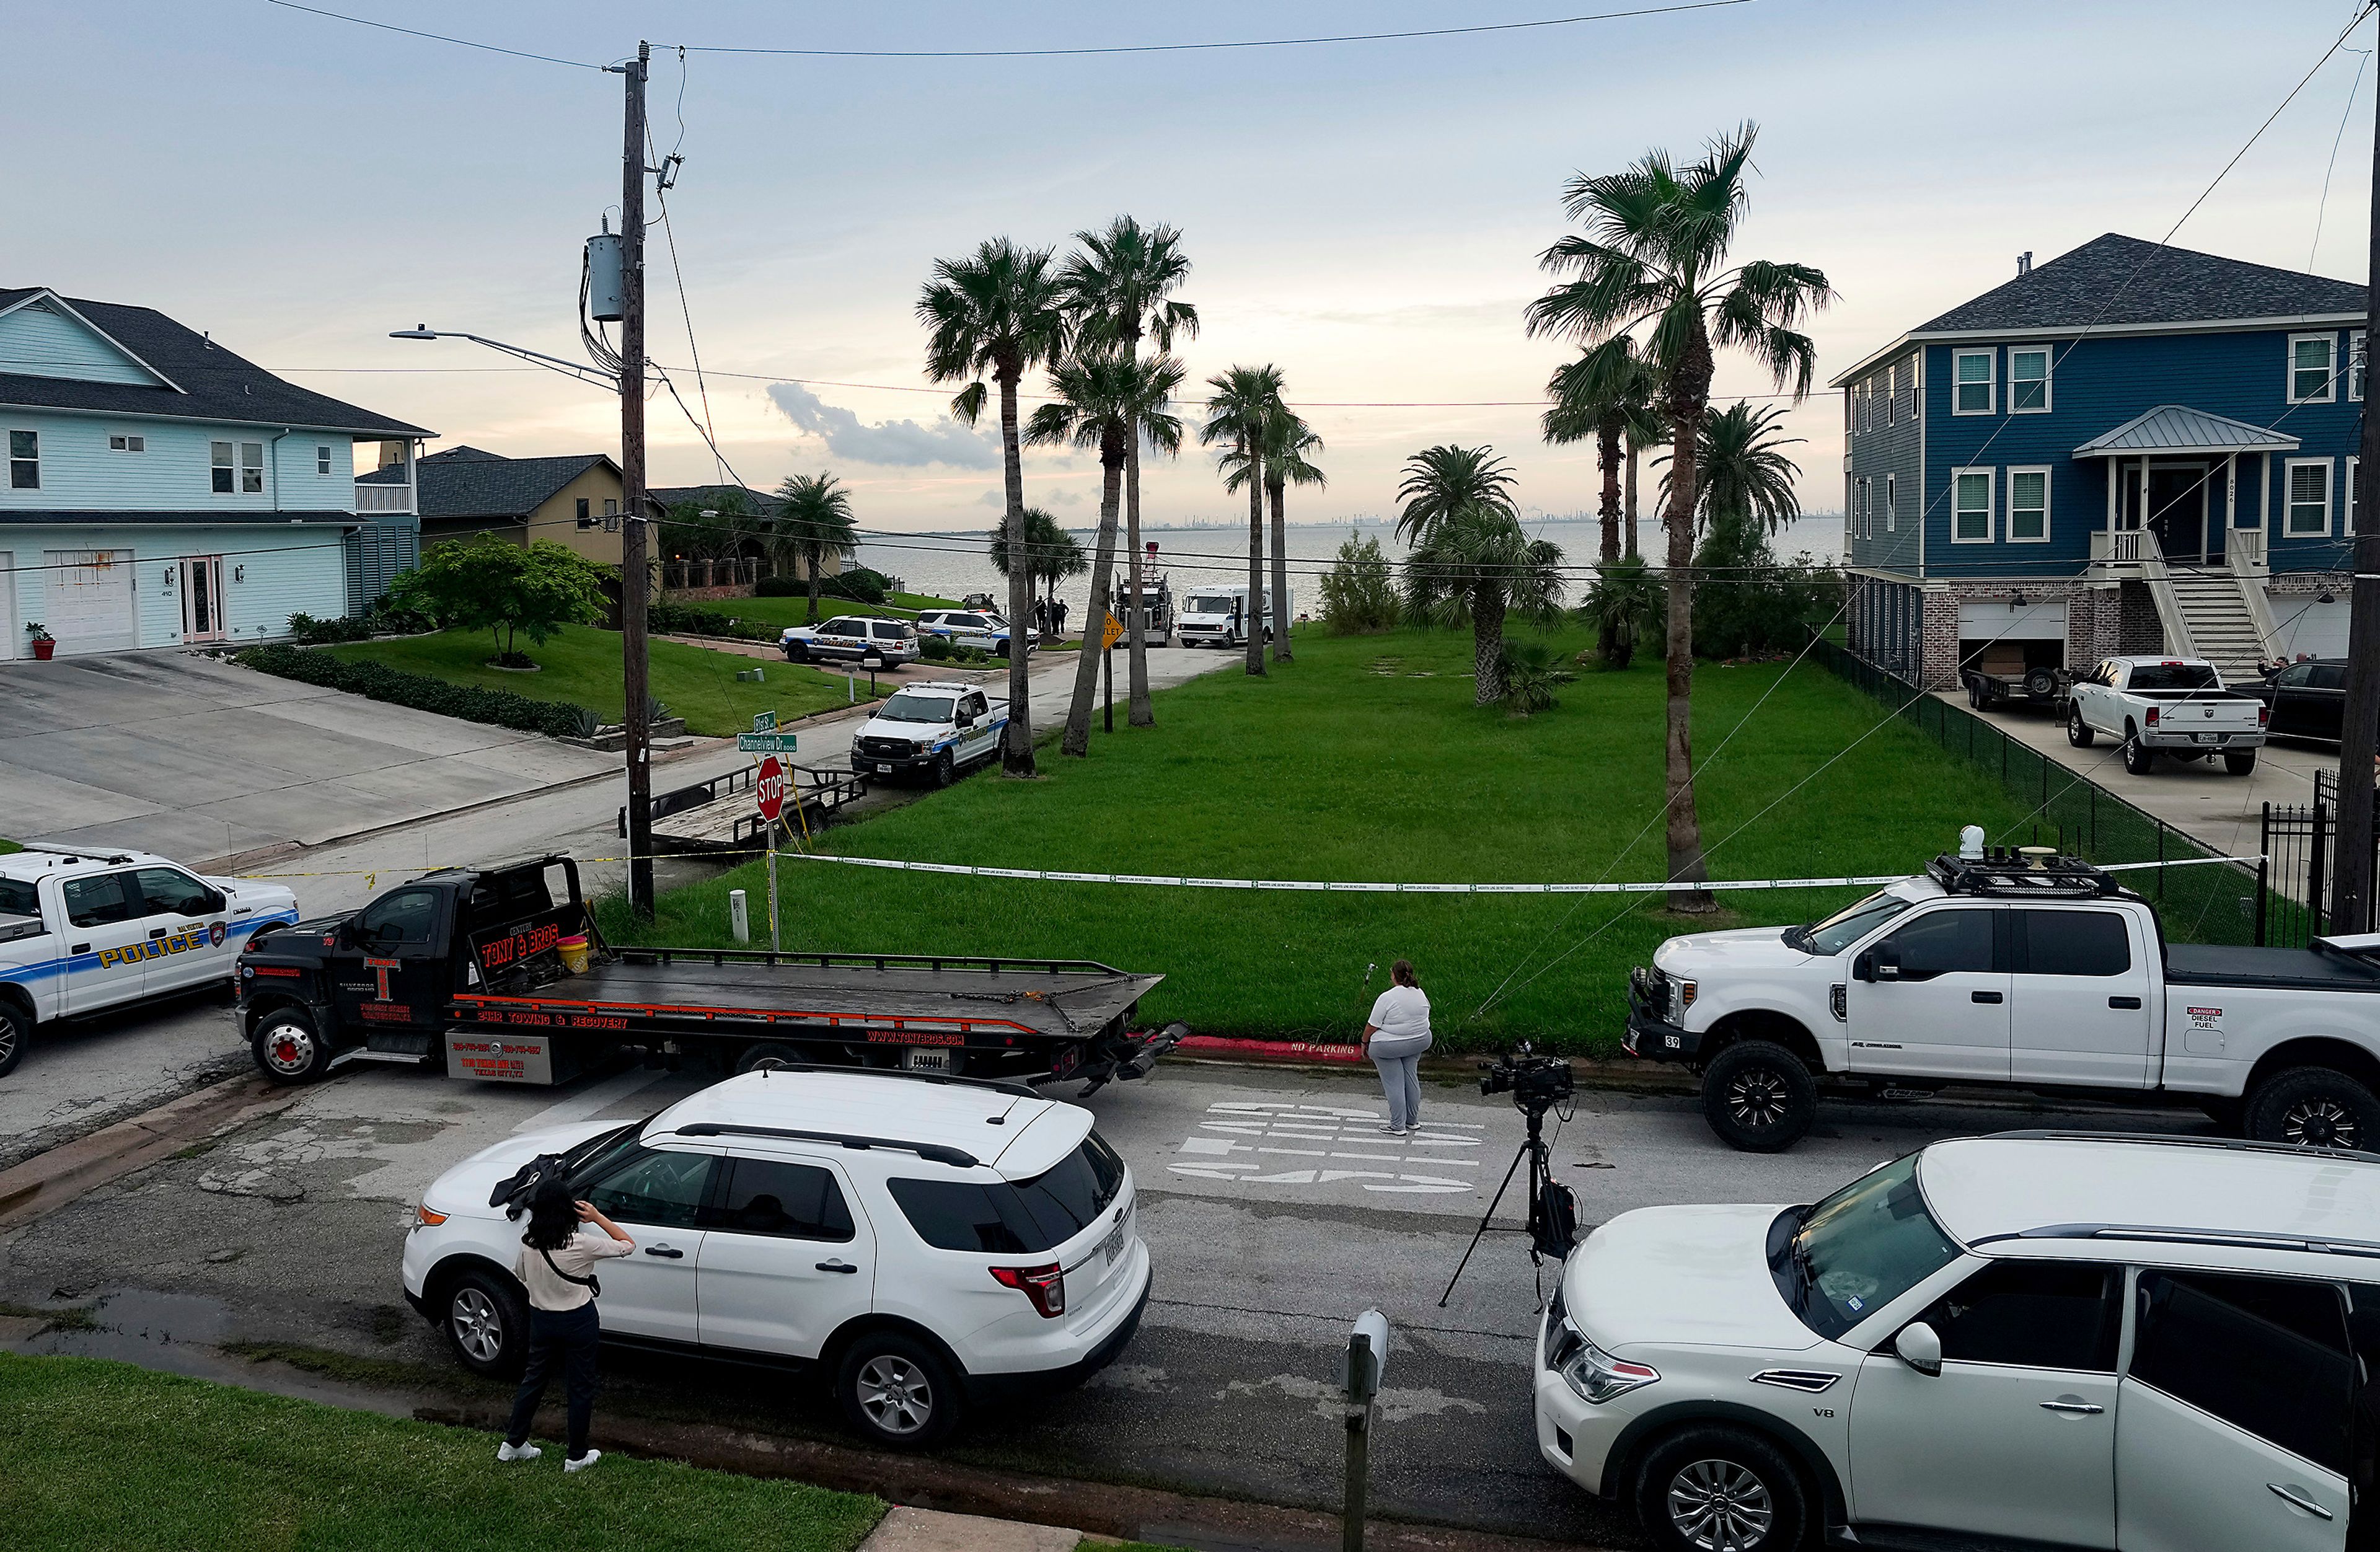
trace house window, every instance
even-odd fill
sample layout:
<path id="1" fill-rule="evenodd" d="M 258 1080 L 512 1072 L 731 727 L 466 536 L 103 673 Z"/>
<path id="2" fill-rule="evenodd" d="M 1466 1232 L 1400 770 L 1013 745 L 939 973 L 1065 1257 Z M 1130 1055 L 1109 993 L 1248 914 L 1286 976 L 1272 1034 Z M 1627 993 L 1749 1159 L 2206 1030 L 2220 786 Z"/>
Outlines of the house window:
<path id="1" fill-rule="evenodd" d="M 1854 401 L 1856 411 L 1856 430 L 1863 434 L 1870 430 L 1870 413 L 1871 396 L 1868 384 L 1863 382 L 1854 388 Z"/>
<path id="2" fill-rule="evenodd" d="M 2051 352 L 2047 347 L 2010 350 L 2010 409 L 2011 413 L 2046 413 L 2051 407 L 2049 384 Z"/>
<path id="3" fill-rule="evenodd" d="M 1886 373 L 1881 385 L 1887 396 L 1886 425 L 1890 426 L 1896 424 L 1900 395 L 1898 370 L 1893 368 Z"/>
<path id="4" fill-rule="evenodd" d="M 2045 467 L 2010 469 L 2009 474 L 2010 504 L 2007 537 L 2010 542 L 2046 542 L 2049 533 L 2049 470 Z M 2012 389 L 2017 380 L 2011 368 Z"/>
<path id="5" fill-rule="evenodd" d="M 2343 494 L 2344 519 L 2341 532 L 2345 536 L 2353 536 L 2356 532 L 2356 516 L 2360 493 L 2358 482 L 2359 457 L 2350 455 L 2346 460 L 2345 485 Z"/>
<path id="6" fill-rule="evenodd" d="M 212 489 L 214 493 L 231 493 L 261 494 L 264 489 L 263 443 L 257 442 L 218 442 L 211 443 Z"/>
<path id="7" fill-rule="evenodd" d="M 2353 402 L 2360 402 L 2364 398 L 2365 361 L 2365 335 L 2363 331 L 2359 330 L 2349 333 L 2349 399 Z"/>
<path id="8" fill-rule="evenodd" d="M 617 517 L 619 511 L 619 503 L 617 498 L 604 498 L 603 503 L 603 515 L 607 517 Z"/>
<path id="9" fill-rule="evenodd" d="M 2287 496 L 2286 536 L 2327 536 L 2330 531 L 2330 488 L 2331 464 L 2329 459 L 2289 460 L 2286 467 Z"/>
<path id="10" fill-rule="evenodd" d="M 1995 350 L 1957 351 L 1954 359 L 1955 401 L 1953 413 L 1961 415 L 1993 414 L 1995 406 Z"/>
<path id="11" fill-rule="evenodd" d="M 108 441 L 110 451 L 138 455 L 145 452 L 145 436 L 137 434 L 110 434 Z"/>
<path id="12" fill-rule="evenodd" d="M 1866 478 L 1858 481 L 1857 533 L 1864 540 L 1869 536 L 1869 525 L 1872 481 Z"/>
<path id="13" fill-rule="evenodd" d="M 2289 398 L 2291 403 L 2329 403 L 2335 398 L 2334 336 L 2328 333 L 2289 336 Z"/>
<path id="14" fill-rule="evenodd" d="M 8 433 L 9 488 L 23 490 L 41 488 L 38 431 L 11 430 Z"/>
<path id="15" fill-rule="evenodd" d="M 1885 499 L 1886 532 L 1894 532 L 1897 527 L 1897 476 L 1887 475 L 1885 484 Z"/>
<path id="16" fill-rule="evenodd" d="M 333 473 L 333 457 L 332 449 L 327 445 L 317 445 L 317 467 L 318 476 L 327 477 Z"/>
<path id="17" fill-rule="evenodd" d="M 1987 468 L 1953 470 L 1954 497 L 1952 542 L 1985 543 L 1992 540 L 1992 497 L 1993 471 Z"/>

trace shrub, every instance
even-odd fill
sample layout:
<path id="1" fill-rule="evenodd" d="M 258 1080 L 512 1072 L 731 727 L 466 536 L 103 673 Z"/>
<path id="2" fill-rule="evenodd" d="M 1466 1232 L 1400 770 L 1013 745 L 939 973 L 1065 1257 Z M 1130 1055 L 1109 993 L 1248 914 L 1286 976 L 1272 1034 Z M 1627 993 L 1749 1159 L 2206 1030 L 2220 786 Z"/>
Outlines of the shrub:
<path id="1" fill-rule="evenodd" d="M 307 646 L 365 640 L 374 632 L 367 620 L 345 616 L 319 619 L 303 612 L 291 613 L 288 620 L 289 633 L 297 642 Z"/>
<path id="2" fill-rule="evenodd" d="M 955 646 L 948 637 L 929 634 L 919 637 L 920 656 L 927 661 L 950 661 L 955 654 Z"/>
<path id="3" fill-rule="evenodd" d="M 755 640 L 775 641 L 779 632 L 765 623 L 741 620 L 719 610 L 668 601 L 658 601 L 648 604 L 647 622 L 649 630 L 663 634 L 692 634 Z"/>
<path id="4" fill-rule="evenodd" d="M 1322 621 L 1335 634 L 1353 634 L 1385 630 L 1397 624 L 1399 604 L 1389 563 L 1374 537 L 1352 537 L 1339 547 L 1337 561 L 1319 585 Z"/>
<path id="5" fill-rule="evenodd" d="M 1500 649 L 1505 703 L 1512 717 L 1525 717 L 1558 705 L 1553 692 L 1556 686 L 1572 682 L 1575 677 L 1552 645 L 1541 642 L 1505 640 Z"/>
<path id="6" fill-rule="evenodd" d="M 873 604 L 883 604 L 892 590 L 892 579 L 869 568 L 855 566 L 820 579 L 820 592 L 822 597 L 836 597 Z"/>
<path id="7" fill-rule="evenodd" d="M 462 685 L 368 661 L 354 661 L 282 643 L 251 648 L 234 655 L 233 661 L 257 671 L 354 694 L 371 699 L 469 721 L 558 737 L 576 735 L 586 709 L 566 703 L 535 699 L 507 691 Z"/>
<path id="8" fill-rule="evenodd" d="M 756 596 L 763 598 L 807 597 L 807 584 L 793 576 L 771 575 L 759 579 L 755 588 Z"/>
<path id="9" fill-rule="evenodd" d="M 417 567 L 397 576 L 388 591 L 395 607 L 428 615 L 442 624 L 492 633 L 500 661 L 516 661 L 516 636 L 526 636 L 532 644 L 543 643 L 565 624 L 592 623 L 604 615 L 607 569 L 558 543 L 542 540 L 523 546 L 492 534 L 431 545 Z"/>
<path id="10" fill-rule="evenodd" d="M 1841 596 L 1833 571 L 1804 552 L 1781 564 L 1763 537 L 1755 533 L 1740 538 L 1722 530 L 1706 541 L 1696 558 L 1697 568 L 1714 568 L 1695 588 L 1693 649 L 1698 658 L 1724 659 L 1797 650 L 1808 641 L 1810 631 L 1825 621 Z"/>

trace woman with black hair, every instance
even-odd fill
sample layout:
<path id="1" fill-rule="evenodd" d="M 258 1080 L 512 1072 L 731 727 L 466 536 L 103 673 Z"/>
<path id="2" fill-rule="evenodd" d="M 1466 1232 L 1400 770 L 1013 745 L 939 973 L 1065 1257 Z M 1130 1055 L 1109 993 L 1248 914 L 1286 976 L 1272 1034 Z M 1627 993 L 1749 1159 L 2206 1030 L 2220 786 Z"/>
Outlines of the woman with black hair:
<path id="1" fill-rule="evenodd" d="M 558 1355 L 563 1367 L 567 1397 L 567 1472 L 578 1472 L 597 1462 L 601 1452 L 589 1449 L 588 1437 L 596 1387 L 600 1320 L 593 1302 L 601 1287 L 591 1269 L 596 1260 L 628 1255 L 636 1248 L 629 1236 L 591 1204 L 571 1198 L 566 1180 L 551 1176 L 539 1183 L 529 1204 L 529 1220 L 514 1269 L 527 1292 L 531 1308 L 528 1363 L 498 1458 L 501 1462 L 535 1459 L 541 1451 L 526 1441 Z"/>

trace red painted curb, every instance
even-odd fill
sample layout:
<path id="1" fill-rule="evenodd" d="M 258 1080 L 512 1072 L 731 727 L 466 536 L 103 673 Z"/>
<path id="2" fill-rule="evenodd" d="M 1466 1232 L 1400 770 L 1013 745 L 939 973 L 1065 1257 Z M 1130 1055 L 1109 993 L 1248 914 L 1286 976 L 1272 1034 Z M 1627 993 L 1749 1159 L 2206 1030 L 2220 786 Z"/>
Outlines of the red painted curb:
<path id="1" fill-rule="evenodd" d="M 1269 1041 L 1231 1037 L 1188 1036 L 1180 1040 L 1174 1049 L 1187 1052 L 1201 1052 L 1290 1061 L 1357 1063 L 1365 1060 L 1361 1047 L 1355 1045 Z"/>

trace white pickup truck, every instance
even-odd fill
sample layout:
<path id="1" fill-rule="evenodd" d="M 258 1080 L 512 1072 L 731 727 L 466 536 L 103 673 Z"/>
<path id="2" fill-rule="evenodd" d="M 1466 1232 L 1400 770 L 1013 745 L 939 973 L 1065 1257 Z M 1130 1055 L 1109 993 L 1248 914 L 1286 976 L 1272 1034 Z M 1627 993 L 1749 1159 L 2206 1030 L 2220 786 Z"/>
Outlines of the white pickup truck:
<path id="1" fill-rule="evenodd" d="M 108 849 L 75 851 L 35 845 L 0 858 L 0 1076 L 18 1064 L 33 1026 L 213 983 L 235 984 L 240 952 L 258 928 L 298 921 L 293 893 L 281 885 L 201 877 L 163 856 Z"/>
<path id="2" fill-rule="evenodd" d="M 1686 1063 L 1700 1073 L 1705 1117 L 1721 1140 L 1748 1152 L 1784 1149 L 1811 1128 L 1819 1085 L 1886 1097 L 1918 1097 L 1952 1084 L 2192 1103 L 2258 1141 L 2380 1149 L 2380 935 L 2317 939 L 2309 950 L 2168 944 L 2151 903 L 2077 859 L 1973 849 L 1979 855 L 1938 857 L 1927 869 L 1810 925 L 1672 937 L 1632 977 L 1625 1049 L 1633 1056 Z"/>
<path id="3" fill-rule="evenodd" d="M 989 700 L 980 685 L 957 681 L 924 681 L 907 684 L 877 709 L 854 738 L 851 758 L 854 770 L 863 776 L 922 773 L 937 786 L 948 786 L 965 767 L 997 757 L 1007 722 L 1007 702 Z"/>
<path id="4" fill-rule="evenodd" d="M 2070 694 L 2068 737 L 2073 747 L 2089 747 L 2099 734 L 2120 740 L 2124 769 L 2133 775 L 2148 774 L 2156 753 L 2192 762 L 2219 754 L 2228 773 L 2244 776 L 2254 769 L 2257 748 L 2265 744 L 2271 708 L 2258 697 L 2225 689 L 2216 668 L 2203 660 L 2143 657 L 2110 658 L 2073 683 Z"/>

